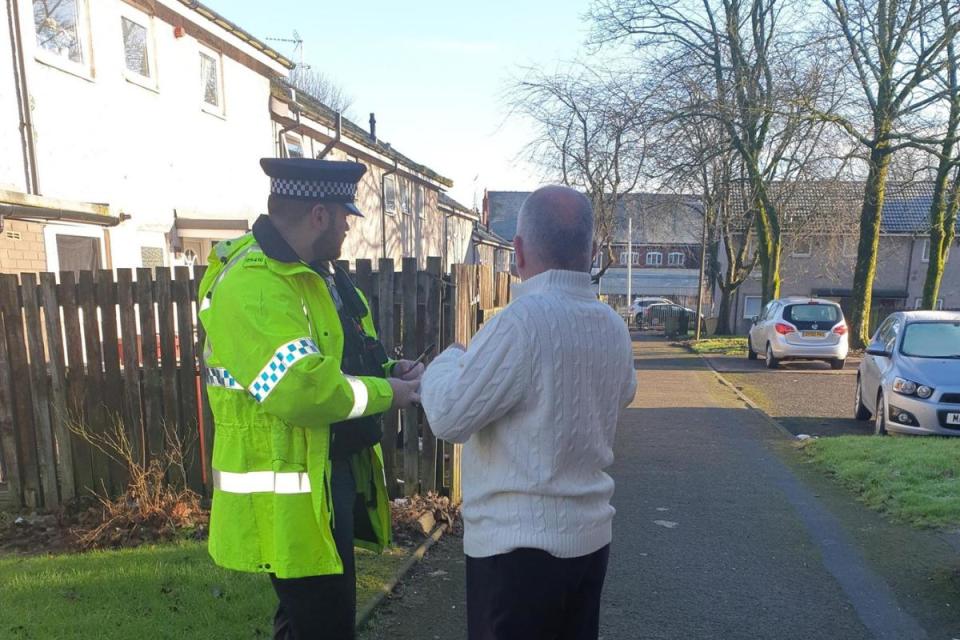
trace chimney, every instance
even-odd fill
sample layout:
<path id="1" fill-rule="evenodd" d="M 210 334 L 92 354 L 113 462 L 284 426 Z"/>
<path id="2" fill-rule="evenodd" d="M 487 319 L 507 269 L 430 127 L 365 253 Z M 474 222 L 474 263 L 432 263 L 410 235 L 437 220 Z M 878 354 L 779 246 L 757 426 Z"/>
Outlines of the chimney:
<path id="1" fill-rule="evenodd" d="M 376 121 L 375 114 L 371 112 L 369 120 L 370 130 L 370 138 L 375 142 L 377 141 L 376 128 Z"/>

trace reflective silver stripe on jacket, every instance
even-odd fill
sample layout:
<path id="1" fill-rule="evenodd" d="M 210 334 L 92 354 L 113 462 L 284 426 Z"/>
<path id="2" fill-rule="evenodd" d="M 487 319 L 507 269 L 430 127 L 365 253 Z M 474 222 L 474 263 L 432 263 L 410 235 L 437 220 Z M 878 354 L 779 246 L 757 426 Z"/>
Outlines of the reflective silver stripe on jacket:
<path id="1" fill-rule="evenodd" d="M 299 494 L 310 493 L 311 489 L 308 473 L 303 472 L 279 472 L 265 471 L 238 473 L 221 471 L 214 469 L 213 473 L 214 487 L 222 492 L 238 494 L 264 493 L 287 494 Z"/>
<path id="2" fill-rule="evenodd" d="M 348 420 L 362 417 L 367 408 L 369 397 L 368 391 L 366 385 L 358 378 L 345 374 L 344 376 L 351 388 L 354 396 L 354 403 L 350 413 L 347 418 Z"/>

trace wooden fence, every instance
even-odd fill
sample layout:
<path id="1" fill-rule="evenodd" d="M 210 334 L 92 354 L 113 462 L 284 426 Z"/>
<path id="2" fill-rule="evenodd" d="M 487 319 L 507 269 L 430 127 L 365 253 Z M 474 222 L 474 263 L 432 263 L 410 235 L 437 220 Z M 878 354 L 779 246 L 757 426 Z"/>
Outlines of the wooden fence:
<path id="1" fill-rule="evenodd" d="M 92 491 L 121 492 L 126 485 L 126 470 L 76 434 L 70 425 L 79 425 L 96 434 L 109 431 L 119 420 L 136 457 L 143 463 L 158 457 L 172 435 L 187 445 L 186 482 L 200 493 L 210 495 L 209 453 L 215 429 L 201 376 L 202 328 L 196 321 L 196 287 L 204 269 L 179 267 L 73 273 L 0 275 L 0 502 L 8 507 L 55 508 L 63 502 Z M 370 261 L 358 259 L 353 278 L 370 302 L 380 335 L 389 353 L 413 359 L 432 343 L 440 350 L 452 342 L 467 343 L 486 317 L 508 303 L 511 277 L 488 266 L 458 265 L 444 275 L 440 258 L 429 258 L 426 271 L 418 271 L 416 259 L 404 259 L 398 272 L 392 260 L 381 260 L 376 271 Z M 382 444 L 390 493 L 394 497 L 440 489 L 459 499 L 459 448 L 437 442 L 420 410 L 387 413 Z"/>

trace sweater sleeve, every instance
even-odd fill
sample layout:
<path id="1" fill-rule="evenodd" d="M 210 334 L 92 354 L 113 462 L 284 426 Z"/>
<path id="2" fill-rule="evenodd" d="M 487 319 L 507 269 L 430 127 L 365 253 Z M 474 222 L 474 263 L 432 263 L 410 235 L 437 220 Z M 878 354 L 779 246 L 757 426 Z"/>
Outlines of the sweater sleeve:
<path id="1" fill-rule="evenodd" d="M 632 341 L 628 333 L 626 333 L 626 352 L 629 356 L 624 377 L 623 390 L 621 400 L 621 409 L 628 407 L 634 399 L 638 385 L 636 372 L 634 362 Z"/>
<path id="2" fill-rule="evenodd" d="M 505 310 L 482 328 L 466 351 L 454 348 L 447 349 L 430 364 L 424 375 L 421 387 L 422 404 L 434 434 L 443 440 L 459 443 L 466 442 L 472 435 L 504 415 L 521 401 L 524 389 L 529 380 L 529 354 L 524 335 Z"/>

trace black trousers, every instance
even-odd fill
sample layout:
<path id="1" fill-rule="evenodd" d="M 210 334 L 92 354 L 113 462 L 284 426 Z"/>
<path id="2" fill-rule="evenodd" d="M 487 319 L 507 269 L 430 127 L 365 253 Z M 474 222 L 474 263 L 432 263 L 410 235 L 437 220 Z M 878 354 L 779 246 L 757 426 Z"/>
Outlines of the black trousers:
<path id="1" fill-rule="evenodd" d="M 486 558 L 466 557 L 468 640 L 594 640 L 598 639 L 600 598 L 606 572 L 609 550 L 607 546 L 590 555 L 573 558 L 557 558 L 542 550 L 525 548 Z"/>
<path id="2" fill-rule="evenodd" d="M 344 573 L 340 575 L 317 576 L 289 579 L 281 579 L 271 575 L 274 589 L 279 599 L 279 605 L 274 618 L 274 640 L 353 640 L 355 636 L 356 594 L 356 579 L 353 540 L 354 536 L 353 517 L 353 507 L 355 499 L 355 484 L 348 461 L 332 461 L 331 488 L 335 522 L 334 536 L 336 547 L 344 565 Z"/>

